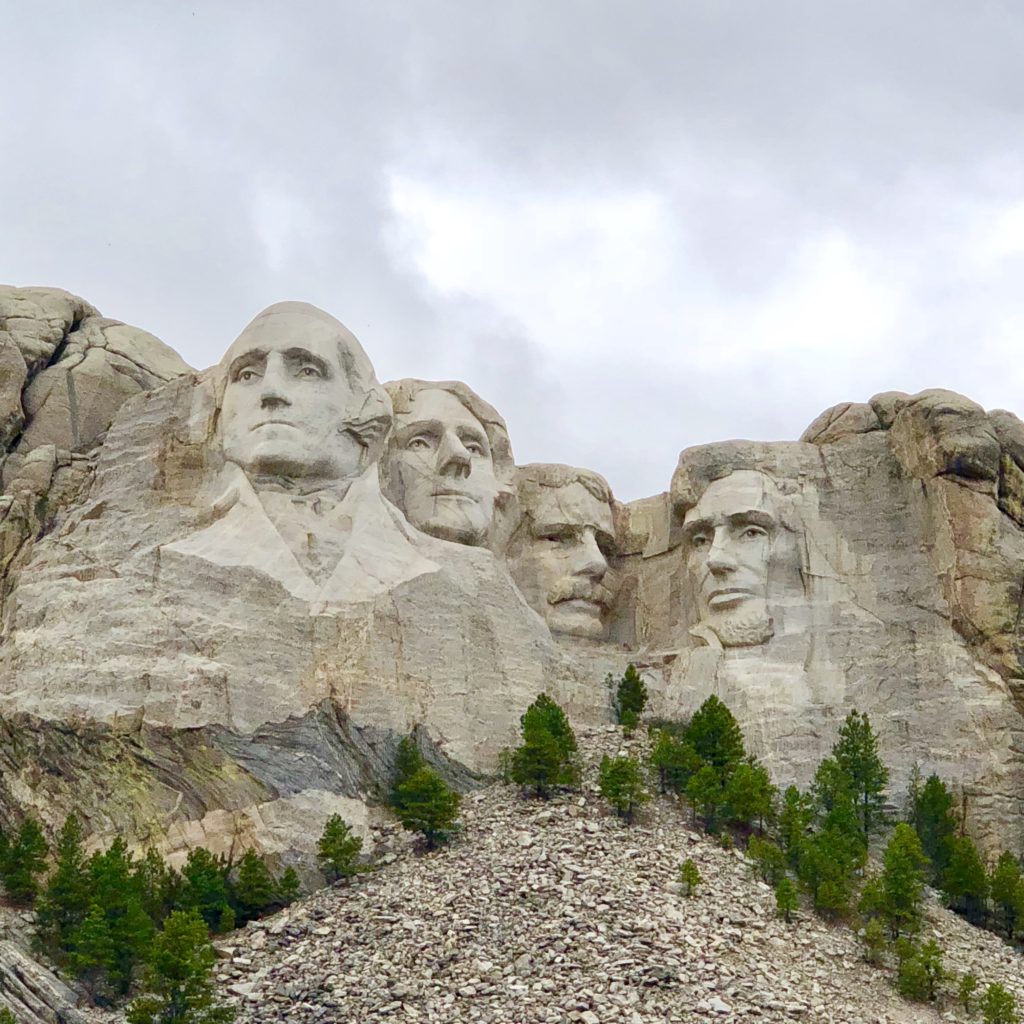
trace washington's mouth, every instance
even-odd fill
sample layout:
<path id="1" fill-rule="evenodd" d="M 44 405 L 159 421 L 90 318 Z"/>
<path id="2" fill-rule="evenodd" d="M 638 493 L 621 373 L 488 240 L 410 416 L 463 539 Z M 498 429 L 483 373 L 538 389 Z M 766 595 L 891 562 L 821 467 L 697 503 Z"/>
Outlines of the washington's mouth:
<path id="1" fill-rule="evenodd" d="M 281 419 L 267 419 L 257 423 L 251 428 L 255 430 L 265 426 L 278 425 L 291 427 L 297 429 L 293 422 Z"/>
<path id="2" fill-rule="evenodd" d="M 751 590 L 743 588 L 721 588 L 712 591 L 708 597 L 708 607 L 713 608 L 722 608 L 734 605 L 755 595 Z"/>
<path id="3" fill-rule="evenodd" d="M 553 607 L 564 610 L 570 610 L 592 614 L 600 615 L 604 607 L 596 600 L 581 598 L 569 598 L 554 603 Z"/>
<path id="4" fill-rule="evenodd" d="M 478 499 L 473 495 L 463 490 L 451 489 L 435 489 L 432 496 L 437 497 L 459 499 L 466 501 L 475 503 Z"/>

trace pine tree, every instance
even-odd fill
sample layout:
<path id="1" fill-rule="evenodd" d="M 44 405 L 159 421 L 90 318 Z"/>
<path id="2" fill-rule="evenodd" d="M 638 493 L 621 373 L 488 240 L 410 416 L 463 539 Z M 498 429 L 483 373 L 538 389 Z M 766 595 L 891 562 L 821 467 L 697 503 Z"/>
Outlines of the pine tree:
<path id="1" fill-rule="evenodd" d="M 702 766 L 699 757 L 691 745 L 663 728 L 655 731 L 655 736 L 649 757 L 649 765 L 657 780 L 660 794 L 664 795 L 670 792 L 682 794 L 690 778 Z"/>
<path id="2" fill-rule="evenodd" d="M 740 728 L 732 714 L 723 702 L 713 695 L 705 700 L 693 717 L 686 731 L 685 737 L 703 763 L 717 770 L 723 779 L 745 756 L 743 737 Z"/>
<path id="3" fill-rule="evenodd" d="M 71 932 L 81 924 L 89 911 L 90 895 L 86 859 L 82 844 L 83 836 L 82 829 L 77 817 L 72 814 L 66 818 L 57 842 L 55 867 L 37 904 L 36 911 L 36 946 L 58 961 L 68 951 Z"/>
<path id="4" fill-rule="evenodd" d="M 988 987 L 981 1001 L 980 1006 L 985 1024 L 1019 1024 L 1020 1019 L 1016 1010 L 1016 1000 L 1012 993 L 999 983 L 992 983 Z"/>
<path id="5" fill-rule="evenodd" d="M 702 882 L 702 877 L 696 864 L 690 857 L 680 864 L 678 879 L 679 883 L 685 896 L 693 896 L 697 888 Z"/>
<path id="6" fill-rule="evenodd" d="M 777 789 L 771 782 L 768 772 L 761 764 L 751 760 L 738 764 L 730 776 L 724 790 L 723 797 L 729 822 L 748 830 L 756 823 L 759 830 L 763 832 L 765 821 L 773 817 Z"/>
<path id="7" fill-rule="evenodd" d="M 814 817 L 813 801 L 810 795 L 801 793 L 795 786 L 789 786 L 784 793 L 778 821 L 778 834 L 790 868 L 796 870 L 799 859 L 799 855 Z"/>
<path id="8" fill-rule="evenodd" d="M 532 789 L 538 798 L 546 799 L 554 788 L 575 786 L 579 781 L 579 769 L 576 759 L 577 746 L 575 736 L 563 711 L 552 699 L 542 692 L 521 717 L 522 744 L 512 753 L 511 774 L 513 781 L 527 789 Z"/>
<path id="9" fill-rule="evenodd" d="M 265 862 L 251 849 L 246 851 L 238 865 L 237 876 L 233 882 L 229 882 L 229 895 L 237 927 L 256 917 L 273 906 L 278 894 L 278 887 Z"/>
<path id="10" fill-rule="evenodd" d="M 851 824 L 853 813 L 849 812 L 849 821 L 843 821 L 842 806 L 835 808 L 821 829 L 803 841 L 798 852 L 798 878 L 803 888 L 810 896 L 815 909 L 824 916 L 831 918 L 841 917 L 847 914 L 854 887 L 854 873 L 864 865 L 867 852 L 855 823 Z"/>
<path id="11" fill-rule="evenodd" d="M 774 888 L 786 873 L 786 860 L 783 851 L 772 841 L 756 836 L 752 836 L 747 847 L 747 856 L 751 861 L 757 874 L 762 880 Z"/>
<path id="12" fill-rule="evenodd" d="M 298 898 L 301 892 L 300 882 L 294 867 L 289 866 L 283 873 L 277 884 L 277 901 L 280 906 L 288 906 Z"/>
<path id="13" fill-rule="evenodd" d="M 901 822 L 896 827 L 884 853 L 884 868 L 875 885 L 867 887 L 860 905 L 865 912 L 877 914 L 886 923 L 893 940 L 902 934 L 915 932 L 919 926 L 926 871 L 928 864 L 916 832 L 910 825 Z"/>
<path id="14" fill-rule="evenodd" d="M 782 877 L 778 882 L 775 888 L 777 914 L 789 924 L 798 907 L 798 896 L 796 886 L 790 878 Z"/>
<path id="15" fill-rule="evenodd" d="M 623 756 L 611 758 L 604 756 L 600 764 L 599 773 L 599 789 L 602 796 L 612 804 L 618 815 L 628 823 L 632 822 L 638 808 L 643 804 L 649 802 L 650 796 L 645 786 L 639 762 L 632 758 Z"/>
<path id="16" fill-rule="evenodd" d="M 45 871 L 48 848 L 38 821 L 28 816 L 22 824 L 13 842 L 0 843 L 0 877 L 9 900 L 17 906 L 30 906 L 36 899 L 39 889 L 37 877 Z"/>
<path id="17" fill-rule="evenodd" d="M 839 738 L 832 751 L 832 756 L 840 769 L 849 778 L 859 809 L 862 829 L 865 835 L 869 836 L 880 827 L 883 821 L 883 792 L 888 783 L 889 774 L 878 754 L 877 737 L 872 728 L 867 714 L 851 710 L 840 730 Z"/>
<path id="18" fill-rule="evenodd" d="M 163 930 L 153 942 L 144 981 L 144 993 L 130 1005 L 126 1014 L 127 1024 L 227 1024 L 234 1019 L 234 1009 L 216 1004 L 211 975 L 216 956 L 209 940 L 206 923 L 196 909 L 173 912 L 165 922 Z"/>
<path id="19" fill-rule="evenodd" d="M 1017 925 L 1021 881 L 1022 877 L 1019 862 L 1008 852 L 1002 852 L 989 878 L 989 889 L 995 912 L 1001 919 L 1007 939 L 1012 939 Z"/>
<path id="20" fill-rule="evenodd" d="M 929 881 L 933 884 L 938 884 L 949 864 L 953 839 L 956 834 L 957 825 L 953 810 L 953 799 L 951 793 L 937 775 L 931 774 L 922 786 L 912 782 L 910 794 L 911 800 L 910 821 L 920 837 L 923 850 L 930 862 Z"/>
<path id="21" fill-rule="evenodd" d="M 133 863 L 132 868 L 133 881 L 140 895 L 142 907 L 156 927 L 160 927 L 165 919 L 181 901 L 184 883 L 180 874 L 168 865 L 156 849 L 150 847 L 141 859 Z"/>
<path id="22" fill-rule="evenodd" d="M 233 911 L 230 905 L 227 878 L 229 868 L 223 858 L 216 857 L 208 850 L 202 847 L 191 850 L 181 872 L 182 888 L 179 900 L 181 909 L 196 909 L 212 932 L 223 932 L 233 927 Z"/>
<path id="23" fill-rule="evenodd" d="M 710 765 L 706 764 L 691 777 L 687 785 L 686 794 L 692 805 L 695 814 L 699 814 L 703 819 L 705 831 L 711 833 L 717 830 L 719 816 L 723 803 L 723 790 L 720 774 Z"/>
<path id="24" fill-rule="evenodd" d="M 398 787 L 395 794 L 394 808 L 404 828 L 421 833 L 429 850 L 450 839 L 455 830 L 461 799 L 460 794 L 450 788 L 434 770 L 424 766 Z"/>
<path id="25" fill-rule="evenodd" d="M 957 997 L 964 1009 L 965 1013 L 971 1013 L 973 1002 L 978 986 L 978 979 L 972 972 L 968 972 L 961 979 L 959 984 Z"/>
<path id="26" fill-rule="evenodd" d="M 359 870 L 358 859 L 362 850 L 363 842 L 362 838 L 352 832 L 350 827 L 338 814 L 334 814 L 327 821 L 318 843 L 318 859 L 322 869 L 333 879 L 353 877 Z M 408 779 L 408 777 L 396 786 L 395 793 Z M 413 775 L 421 769 L 415 769 Z"/>
<path id="27" fill-rule="evenodd" d="M 116 955 L 115 946 L 105 912 L 97 903 L 93 903 L 84 919 L 72 934 L 73 939 L 66 960 L 70 971 L 85 984 L 91 998 L 94 1002 L 116 968 Z"/>
<path id="28" fill-rule="evenodd" d="M 618 722 L 623 726 L 625 731 L 633 731 L 646 705 L 648 697 L 647 688 L 635 666 L 630 662 L 618 684 L 615 697 L 615 708 Z"/>
<path id="29" fill-rule="evenodd" d="M 394 801 L 394 794 L 398 787 L 426 764 L 426 763 L 412 735 L 401 738 L 398 746 L 392 775 L 391 803 Z"/>
<path id="30" fill-rule="evenodd" d="M 929 940 L 920 947 L 900 941 L 904 943 L 899 960 L 897 974 L 897 990 L 906 998 L 921 1002 L 934 1001 L 938 994 L 938 986 L 947 975 L 942 963 L 942 950 L 934 940 Z"/>
<path id="31" fill-rule="evenodd" d="M 985 905 L 988 894 L 988 877 L 974 842 L 968 836 L 959 836 L 952 839 L 950 861 L 942 880 L 942 890 L 946 895 L 952 908 L 973 923 L 980 923 L 985 915 Z"/>
<path id="32" fill-rule="evenodd" d="M 13 1014 L 14 1013 L 5 1007 L 0 1009 L 0 1024 L 18 1024 L 18 1023 Z"/>
<path id="33" fill-rule="evenodd" d="M 864 957 L 867 962 L 876 966 L 881 964 L 888 944 L 886 929 L 879 918 L 874 917 L 867 921 L 859 936 L 864 947 Z"/>

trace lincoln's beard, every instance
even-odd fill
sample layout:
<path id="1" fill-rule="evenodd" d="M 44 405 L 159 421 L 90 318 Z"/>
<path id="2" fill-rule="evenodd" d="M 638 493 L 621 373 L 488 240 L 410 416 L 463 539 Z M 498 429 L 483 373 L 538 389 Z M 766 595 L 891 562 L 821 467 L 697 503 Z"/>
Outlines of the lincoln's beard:
<path id="1" fill-rule="evenodd" d="M 774 634 L 774 623 L 764 599 L 749 599 L 740 603 L 736 608 L 719 611 L 708 610 L 705 615 L 704 622 L 718 637 L 723 647 L 735 647 L 756 646 L 767 642 Z"/>

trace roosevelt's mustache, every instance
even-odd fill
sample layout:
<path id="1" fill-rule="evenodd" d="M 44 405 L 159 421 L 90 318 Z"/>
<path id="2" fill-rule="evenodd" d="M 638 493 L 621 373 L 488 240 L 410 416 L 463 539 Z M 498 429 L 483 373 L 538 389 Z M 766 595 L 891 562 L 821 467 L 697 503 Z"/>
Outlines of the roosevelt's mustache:
<path id="1" fill-rule="evenodd" d="M 614 598 L 612 592 L 600 583 L 582 577 L 567 577 L 556 582 L 550 590 L 547 596 L 548 603 L 552 605 L 571 600 L 584 600 L 597 604 L 603 608 L 609 608 Z"/>

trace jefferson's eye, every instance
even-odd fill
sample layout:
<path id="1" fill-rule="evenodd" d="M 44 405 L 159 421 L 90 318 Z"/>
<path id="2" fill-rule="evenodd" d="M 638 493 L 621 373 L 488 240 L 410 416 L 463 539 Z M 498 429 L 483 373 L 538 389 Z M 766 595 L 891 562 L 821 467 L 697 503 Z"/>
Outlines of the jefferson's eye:
<path id="1" fill-rule="evenodd" d="M 409 440 L 406 444 L 406 448 L 409 450 L 429 450 L 431 446 L 429 440 L 422 436 L 418 436 Z"/>

